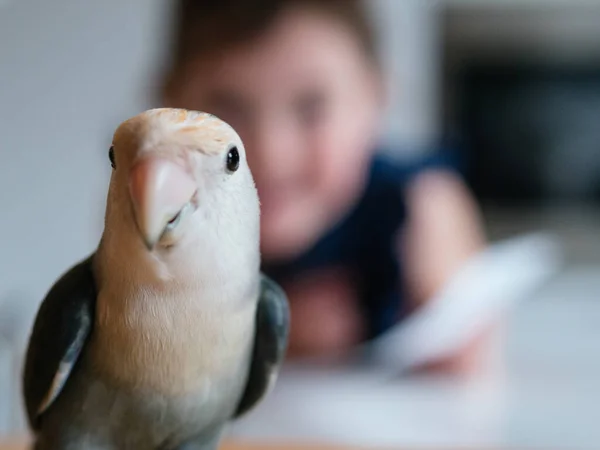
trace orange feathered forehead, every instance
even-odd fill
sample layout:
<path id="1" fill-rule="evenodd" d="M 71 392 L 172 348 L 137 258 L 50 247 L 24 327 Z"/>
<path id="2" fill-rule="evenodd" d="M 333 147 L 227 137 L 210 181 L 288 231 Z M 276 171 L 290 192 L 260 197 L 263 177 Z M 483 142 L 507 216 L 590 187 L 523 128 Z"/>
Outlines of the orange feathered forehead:
<path id="1" fill-rule="evenodd" d="M 159 108 L 146 111 L 123 122 L 117 129 L 113 137 L 113 144 L 117 147 L 121 145 L 151 148 L 166 143 L 185 147 L 189 147 L 206 154 L 217 154 L 223 152 L 229 143 L 239 144 L 239 138 L 234 130 L 225 122 L 210 114 L 206 113 L 181 109 L 165 108 Z"/>

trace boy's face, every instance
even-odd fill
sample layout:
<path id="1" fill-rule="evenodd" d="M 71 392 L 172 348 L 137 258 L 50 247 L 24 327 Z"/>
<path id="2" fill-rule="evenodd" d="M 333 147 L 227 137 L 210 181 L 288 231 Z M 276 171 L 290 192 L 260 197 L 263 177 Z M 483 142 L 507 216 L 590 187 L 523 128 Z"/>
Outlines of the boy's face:
<path id="1" fill-rule="evenodd" d="M 211 112 L 231 124 L 243 139 L 261 200 L 261 248 L 266 259 L 289 257 L 307 248 L 349 207 L 359 194 L 378 122 L 379 104 L 378 78 L 352 34 L 342 25 L 321 13 L 301 10 L 290 10 L 283 14 L 269 31 L 251 44 L 235 48 L 210 61 L 199 60 L 191 62 L 175 92 L 167 92 L 170 105 Z"/>

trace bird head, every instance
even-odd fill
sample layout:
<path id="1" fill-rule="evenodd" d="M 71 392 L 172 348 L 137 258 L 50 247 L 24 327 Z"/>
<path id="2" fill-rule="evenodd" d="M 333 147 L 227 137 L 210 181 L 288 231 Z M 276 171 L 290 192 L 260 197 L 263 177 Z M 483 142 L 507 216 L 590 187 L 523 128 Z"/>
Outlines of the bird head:
<path id="1" fill-rule="evenodd" d="M 258 254 L 259 218 L 259 201 L 242 142 L 236 131 L 223 121 L 209 114 L 179 109 L 160 108 L 146 111 L 122 123 L 115 131 L 109 153 L 112 172 L 108 196 L 103 240 L 112 240 L 112 245 L 131 251 L 149 253 L 162 260 L 180 252 L 207 252 L 218 243 L 219 251 L 242 252 L 246 249 Z"/>

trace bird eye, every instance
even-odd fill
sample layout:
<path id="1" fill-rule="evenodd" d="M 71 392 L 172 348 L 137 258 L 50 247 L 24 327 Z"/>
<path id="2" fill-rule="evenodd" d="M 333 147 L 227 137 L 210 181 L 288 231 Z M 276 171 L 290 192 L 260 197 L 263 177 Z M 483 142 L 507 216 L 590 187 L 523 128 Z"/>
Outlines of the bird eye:
<path id="1" fill-rule="evenodd" d="M 239 167 L 240 158 L 238 149 L 234 145 L 229 151 L 227 155 L 227 160 L 226 162 L 227 170 L 231 172 L 235 172 Z"/>
<path id="2" fill-rule="evenodd" d="M 111 146 L 108 153 L 110 162 L 113 169 L 117 169 L 116 168 L 114 153 L 114 146 Z"/>

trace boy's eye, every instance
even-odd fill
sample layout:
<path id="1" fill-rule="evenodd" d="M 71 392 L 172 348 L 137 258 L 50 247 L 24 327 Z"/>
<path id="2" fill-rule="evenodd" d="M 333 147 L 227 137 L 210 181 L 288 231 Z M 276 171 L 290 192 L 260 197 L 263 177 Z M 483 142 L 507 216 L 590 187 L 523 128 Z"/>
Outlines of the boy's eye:
<path id="1" fill-rule="evenodd" d="M 296 109 L 299 117 L 302 122 L 307 125 L 313 125 L 320 117 L 324 109 L 326 101 L 325 96 L 321 93 L 315 92 L 306 95 L 299 99 Z"/>
<path id="2" fill-rule="evenodd" d="M 116 166 L 114 152 L 114 146 L 111 146 L 108 153 L 110 164 L 111 162 L 111 167 L 116 170 Z"/>

